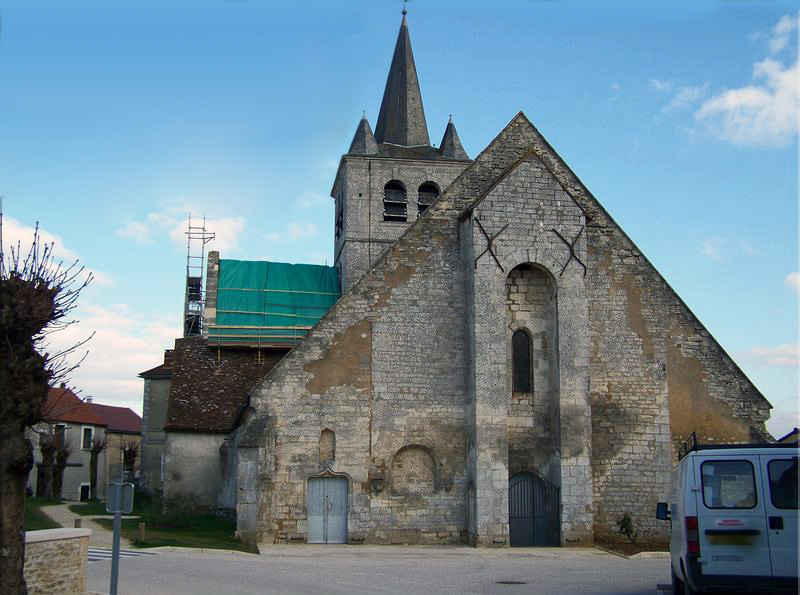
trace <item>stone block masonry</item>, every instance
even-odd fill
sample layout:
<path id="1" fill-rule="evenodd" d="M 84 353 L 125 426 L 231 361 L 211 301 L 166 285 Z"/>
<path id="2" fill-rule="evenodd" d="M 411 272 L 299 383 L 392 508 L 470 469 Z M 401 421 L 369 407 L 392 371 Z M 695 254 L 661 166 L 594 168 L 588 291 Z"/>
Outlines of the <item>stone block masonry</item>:
<path id="1" fill-rule="evenodd" d="M 86 591 L 86 572 L 89 542 L 91 534 L 91 529 L 51 529 L 26 533 L 24 573 L 29 595 L 79 595 Z"/>

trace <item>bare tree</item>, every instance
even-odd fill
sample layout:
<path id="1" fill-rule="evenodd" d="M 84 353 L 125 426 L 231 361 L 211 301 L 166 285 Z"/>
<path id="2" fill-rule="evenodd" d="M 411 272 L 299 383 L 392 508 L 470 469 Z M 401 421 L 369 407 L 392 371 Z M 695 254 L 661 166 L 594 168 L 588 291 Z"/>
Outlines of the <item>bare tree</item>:
<path id="1" fill-rule="evenodd" d="M 55 456 L 57 448 L 54 434 L 42 433 L 39 439 L 39 450 L 41 454 L 42 460 L 38 467 L 37 494 L 47 499 L 53 499 L 54 493 L 53 487 L 54 465 Z"/>
<path id="2" fill-rule="evenodd" d="M 80 292 L 91 280 L 76 263 L 66 267 L 54 260 L 52 244 L 41 245 L 37 225 L 30 251 L 22 258 L 19 244 L 6 256 L 0 240 L 0 503 L 0 593 L 12 595 L 27 594 L 23 573 L 24 544 L 25 494 L 28 474 L 33 465 L 33 447 L 25 434 L 26 429 L 41 422 L 48 389 L 67 377 L 82 361 L 75 363 L 72 356 L 86 341 L 81 342 L 61 352 L 48 353 L 46 346 L 47 335 L 71 324 L 70 313 L 76 306 Z"/>
<path id="3" fill-rule="evenodd" d="M 106 449 L 108 444 L 106 435 L 105 434 L 101 437 L 97 436 L 92 437 L 90 452 L 90 463 L 89 467 L 90 479 L 90 499 L 97 499 L 97 484 L 98 462 L 99 455 Z"/>
<path id="4" fill-rule="evenodd" d="M 135 439 L 122 440 L 121 446 L 123 467 L 123 476 L 125 480 L 129 480 L 133 478 L 135 464 L 140 448 L 140 442 Z"/>
<path id="5" fill-rule="evenodd" d="M 57 499 L 61 499 L 62 493 L 64 471 L 67 465 L 70 456 L 74 450 L 74 445 L 72 439 L 68 437 L 56 440 L 55 458 L 53 468 L 53 480 L 52 485 L 53 497 Z"/>

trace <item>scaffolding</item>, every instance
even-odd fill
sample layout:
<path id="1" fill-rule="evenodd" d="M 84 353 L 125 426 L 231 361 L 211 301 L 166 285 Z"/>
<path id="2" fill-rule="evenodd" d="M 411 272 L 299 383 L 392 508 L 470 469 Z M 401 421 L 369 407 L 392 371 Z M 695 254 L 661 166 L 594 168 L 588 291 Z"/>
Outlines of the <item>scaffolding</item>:
<path id="1" fill-rule="evenodd" d="M 328 311 L 340 297 L 337 268 L 319 265 L 282 263 L 263 261 L 242 261 L 225 259 L 219 261 L 216 289 L 215 318 L 206 328 L 210 345 L 220 347 L 237 347 L 274 348 L 291 347 L 298 343 Z"/>
<path id="2" fill-rule="evenodd" d="M 192 225 L 192 220 L 190 215 L 186 234 L 187 241 L 186 288 L 185 288 L 183 336 L 187 337 L 201 334 L 203 326 L 203 313 L 204 301 L 203 280 L 205 264 L 205 245 L 215 238 L 215 233 L 207 231 L 205 216 L 200 226 Z"/>

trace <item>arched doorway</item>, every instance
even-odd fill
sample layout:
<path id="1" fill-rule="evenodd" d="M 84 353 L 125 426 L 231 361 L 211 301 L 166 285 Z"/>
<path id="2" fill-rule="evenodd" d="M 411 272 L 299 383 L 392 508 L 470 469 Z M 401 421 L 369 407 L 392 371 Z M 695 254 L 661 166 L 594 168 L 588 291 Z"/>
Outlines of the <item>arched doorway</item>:
<path id="1" fill-rule="evenodd" d="M 558 488 L 533 473 L 524 472 L 513 475 L 509 481 L 509 517 L 510 545 L 519 547 L 532 546 L 559 546 L 559 524 L 560 494 Z"/>
<path id="2" fill-rule="evenodd" d="M 307 490 L 308 543 L 341 544 L 347 543 L 348 497 L 348 478 L 340 476 L 327 475 L 308 478 Z"/>

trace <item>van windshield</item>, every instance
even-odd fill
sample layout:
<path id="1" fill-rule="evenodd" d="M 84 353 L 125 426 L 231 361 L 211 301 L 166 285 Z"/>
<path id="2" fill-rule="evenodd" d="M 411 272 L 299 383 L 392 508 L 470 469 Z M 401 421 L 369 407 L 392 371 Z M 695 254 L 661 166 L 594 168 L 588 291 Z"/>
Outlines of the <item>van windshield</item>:
<path id="1" fill-rule="evenodd" d="M 728 509 L 747 508 L 754 508 L 757 504 L 754 472 L 753 465 L 747 460 L 729 460 L 727 461 L 705 461 L 701 466 L 704 505 L 711 509 L 723 508 Z"/>

